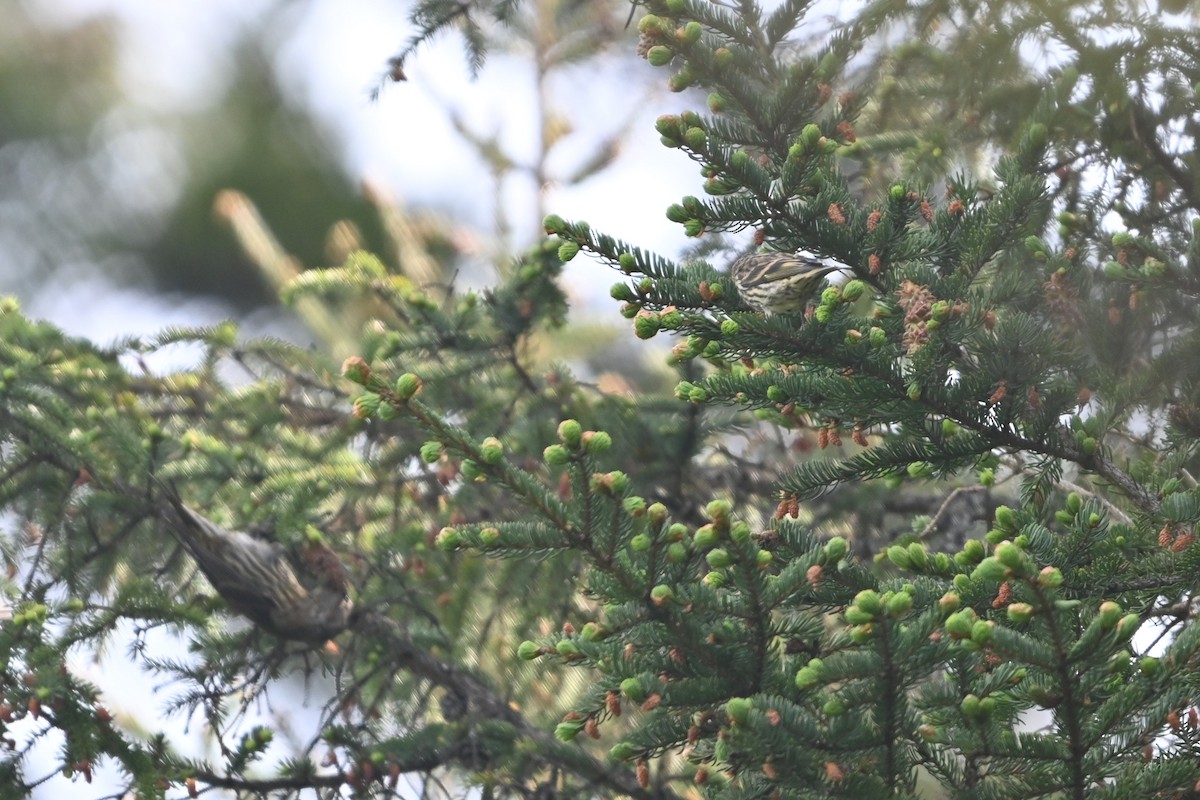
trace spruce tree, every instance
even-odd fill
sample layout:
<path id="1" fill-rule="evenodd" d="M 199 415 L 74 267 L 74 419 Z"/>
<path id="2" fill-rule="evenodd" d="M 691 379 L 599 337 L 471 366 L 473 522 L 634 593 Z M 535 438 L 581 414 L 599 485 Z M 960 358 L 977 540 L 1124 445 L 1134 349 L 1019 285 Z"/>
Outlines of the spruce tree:
<path id="1" fill-rule="evenodd" d="M 1200 777 L 1196 691 L 1200 630 L 1192 618 L 1200 502 L 1192 462 L 1200 427 L 1194 302 L 1200 288 L 1194 125 L 1199 68 L 1190 30 L 1172 7 L 1143 15 L 1134 4 L 873 3 L 828 36 L 807 5 L 651 0 L 638 12 L 639 54 L 671 70 L 670 89 L 707 91 L 707 105 L 658 118 L 662 144 L 699 164 L 707 197 L 682 196 L 665 214 L 699 243 L 676 260 L 551 213 L 547 233 L 481 294 L 416 277 L 432 243 L 403 225 L 395 264 L 358 250 L 340 267 L 283 275 L 281 292 L 346 360 L 269 341 L 241 341 L 231 325 L 96 346 L 24 317 L 11 299 L 0 308 L 0 501 L 11 519 L 4 542 L 18 604 L 0 632 L 0 720 L 63 736 L 61 769 L 87 779 L 98 762 L 118 764 L 139 796 L 227 787 L 248 796 L 298 796 L 305 789 L 386 797 L 411 772 L 433 793 L 497 797 L 1130 798 L 1195 796 Z M 328 552 L 345 571 L 354 608 L 347 630 L 324 645 L 295 641 L 237 618 L 238 599 L 205 593 L 197 568 L 163 522 L 166 489 L 219 526 L 264 532 L 291 553 Z M 538 345 L 571 328 L 560 273 L 575 258 L 593 258 L 620 273 L 611 293 L 639 339 L 671 336 L 672 389 L 644 376 L 627 392 L 608 391 L 538 357 Z M 187 687 L 177 706 L 201 713 L 221 743 L 217 759 L 188 759 L 115 723 L 66 656 L 132 629 L 138 658 Z M 744 302 L 725 267 L 747 229 L 764 252 L 806 250 L 850 267 L 805 313 L 763 314 Z M 275 729 L 243 724 L 258 694 L 299 675 L 325 693 L 320 725 L 288 761 L 263 766 Z M 472 13 L 512 14 L 513 3 L 419 3 L 420 44 L 447 24 L 464 23 L 477 64 L 483 42 Z M 244 201 L 226 196 L 228 217 L 263 266 L 287 263 Z M 137 369 L 135 357 L 181 342 L 203 347 L 200 367 L 163 376 Z M 167 658 L 145 648 L 147 631 L 182 632 L 191 658 Z M 12 785 L 31 786 L 19 749 L 1 762 Z"/>

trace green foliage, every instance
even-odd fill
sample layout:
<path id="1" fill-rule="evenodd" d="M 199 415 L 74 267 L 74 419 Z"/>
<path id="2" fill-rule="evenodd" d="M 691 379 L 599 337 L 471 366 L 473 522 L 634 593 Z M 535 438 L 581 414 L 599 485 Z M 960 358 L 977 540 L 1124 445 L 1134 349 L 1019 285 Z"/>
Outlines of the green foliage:
<path id="1" fill-rule="evenodd" d="M 553 214 L 543 220 L 548 233 L 482 295 L 435 285 L 367 253 L 353 252 L 342 266 L 292 275 L 280 293 L 337 345 L 356 344 L 339 373 L 324 356 L 273 342 L 240 342 L 232 326 L 177 331 L 100 350 L 0 304 L 0 503 L 39 537 L 32 559 L 10 537 L 6 554 L 23 575 L 16 608 L 0 630 L 2 721 L 22 717 L 64 733 L 63 766 L 79 772 L 112 757 L 144 795 L 190 779 L 262 796 L 278 786 L 255 776 L 276 732 L 249 719 L 249 695 L 296 671 L 328 681 L 318 736 L 277 770 L 289 789 L 342 787 L 385 796 L 404 772 L 457 779 L 490 795 L 679 797 L 692 790 L 714 797 L 1140 797 L 1189 793 L 1200 778 L 1194 699 L 1200 631 L 1189 608 L 1200 566 L 1195 438 L 1196 203 L 1193 155 L 1166 148 L 1189 124 L 1195 69 L 1186 37 L 1153 19 L 1139 19 L 1138 48 L 1094 44 L 1116 11 L 1040 4 L 869 5 L 847 26 L 806 49 L 789 42 L 809 30 L 805 3 L 784 2 L 767 15 L 753 5 L 653 0 L 637 26 L 648 62 L 673 69 L 669 89 L 704 88 L 709 110 L 660 117 L 662 143 L 701 164 L 709 198 L 682 197 L 665 216 L 720 249 L 724 233 L 753 228 L 768 248 L 837 257 L 853 275 L 824 291 L 811 314 L 751 314 L 726 273 L 695 257 L 678 263 Z M 357 615 L 336 646 L 296 652 L 251 627 L 220 625 L 222 601 L 196 595 L 189 559 L 164 541 L 149 471 L 223 524 L 266 527 L 283 548 L 323 543 L 348 573 Z M 70 648 L 111 638 L 123 623 L 184 632 L 198 660 L 137 652 L 144 665 L 183 683 L 177 707 L 202 712 L 222 744 L 217 759 L 190 762 L 103 719 L 96 690 L 65 667 Z M 563 261 L 592 255 L 622 274 L 612 293 L 638 337 L 675 336 L 671 377 L 606 392 L 536 354 L 570 327 L 559 279 Z M 511 20 L 514 3 L 417 4 L 418 43 L 458 20 L 476 60 L 483 50 L 475 11 Z M 181 342 L 200 348 L 198 367 L 157 377 L 126 364 Z M 1012 41 L 1058 43 L 1064 63 L 1046 74 L 1012 57 Z M 250 372 L 250 382 L 232 386 L 221 370 L 232 363 Z M 1137 632 L 1161 630 L 1161 653 Z M 5 766 L 27 784 L 18 752 Z M 901 43 L 872 49 L 897 29 Z"/>

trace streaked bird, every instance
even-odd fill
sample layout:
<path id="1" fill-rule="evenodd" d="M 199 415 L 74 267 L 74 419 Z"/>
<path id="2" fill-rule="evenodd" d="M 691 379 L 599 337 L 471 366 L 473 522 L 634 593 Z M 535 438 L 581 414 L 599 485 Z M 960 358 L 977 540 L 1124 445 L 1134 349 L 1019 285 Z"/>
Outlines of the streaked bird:
<path id="1" fill-rule="evenodd" d="M 730 272 L 742 298 L 749 304 L 768 314 L 779 313 L 803 312 L 816 293 L 826 275 L 832 272 L 851 269 L 846 265 L 833 259 L 821 258 L 804 250 L 796 253 L 753 253 L 738 257 L 730 267 Z"/>
<path id="2" fill-rule="evenodd" d="M 346 573 L 338 557 L 324 543 L 308 542 L 293 562 L 283 545 L 219 526 L 185 505 L 173 488 L 164 487 L 169 505 L 164 505 L 162 513 L 172 532 L 190 552 L 216 591 L 230 607 L 280 638 L 320 644 L 342 632 L 350 622 L 353 604 L 348 595 Z"/>

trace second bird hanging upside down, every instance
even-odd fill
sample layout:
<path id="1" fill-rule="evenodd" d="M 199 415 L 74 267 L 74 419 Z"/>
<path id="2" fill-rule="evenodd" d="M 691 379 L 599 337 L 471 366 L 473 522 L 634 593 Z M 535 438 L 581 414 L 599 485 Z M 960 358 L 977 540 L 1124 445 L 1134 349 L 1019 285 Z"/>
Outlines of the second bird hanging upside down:
<path id="1" fill-rule="evenodd" d="M 353 605 L 349 597 L 346 573 L 338 557 L 322 543 L 308 543 L 294 560 L 282 544 L 256 538 L 244 532 L 223 528 L 188 507 L 171 487 L 163 487 L 167 500 L 160 512 L 173 533 L 189 551 L 216 591 L 233 609 L 280 638 L 319 644 L 341 633 L 350 623 Z"/>

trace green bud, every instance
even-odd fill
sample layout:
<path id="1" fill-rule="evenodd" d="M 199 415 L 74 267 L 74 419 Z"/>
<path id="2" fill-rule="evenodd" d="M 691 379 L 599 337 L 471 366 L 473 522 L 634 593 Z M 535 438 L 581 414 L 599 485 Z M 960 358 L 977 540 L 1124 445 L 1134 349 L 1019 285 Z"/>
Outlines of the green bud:
<path id="1" fill-rule="evenodd" d="M 865 589 L 856 594 L 853 601 L 854 605 L 873 616 L 877 615 L 883 610 L 883 601 L 881 597 L 875 590 L 869 589 Z"/>
<path id="2" fill-rule="evenodd" d="M 557 435 L 560 441 L 568 447 L 575 448 L 579 446 L 582 434 L 582 426 L 577 420 L 571 419 L 566 419 L 561 421 L 557 429 Z"/>
<path id="3" fill-rule="evenodd" d="M 908 553 L 913 569 L 920 570 L 924 570 L 928 568 L 929 564 L 929 558 L 928 553 L 924 545 L 919 542 L 912 542 L 908 547 Z"/>
<path id="4" fill-rule="evenodd" d="M 1000 542 L 1008 540 L 1009 535 L 1006 531 L 994 528 L 985 533 L 985 539 L 989 544 L 998 545 Z"/>
<path id="5" fill-rule="evenodd" d="M 1028 135 L 1030 143 L 1032 147 L 1039 150 L 1045 147 L 1047 142 L 1047 129 L 1045 124 L 1039 122 L 1030 126 Z"/>
<path id="6" fill-rule="evenodd" d="M 857 300 L 862 296 L 866 289 L 866 285 L 863 281 L 856 279 L 852 279 L 845 284 L 842 290 L 842 297 L 845 301 L 852 302 Z"/>
<path id="7" fill-rule="evenodd" d="M 935 473 L 935 468 L 932 463 L 923 461 L 916 461 L 909 464 L 907 468 L 908 474 L 914 478 L 927 478 L 932 477 Z"/>
<path id="8" fill-rule="evenodd" d="M 721 332 L 723 336 L 734 336 L 738 331 L 740 326 L 737 322 L 731 319 L 722 320 L 721 327 Z"/>
<path id="9" fill-rule="evenodd" d="M 689 219 L 684 223 L 685 235 L 694 238 L 700 236 L 704 231 L 704 223 L 697 219 Z"/>
<path id="10" fill-rule="evenodd" d="M 443 447 L 441 443 L 436 441 L 428 441 L 423 443 L 420 449 L 420 457 L 425 463 L 432 464 L 440 460 L 443 451 Z"/>
<path id="11" fill-rule="evenodd" d="M 481 443 L 481 456 L 484 463 L 491 464 L 495 464 L 499 462 L 503 456 L 503 444 L 495 437 L 489 437 Z"/>
<path id="12" fill-rule="evenodd" d="M 635 746 L 631 743 L 622 741 L 612 747 L 609 753 L 610 757 L 616 761 L 628 761 L 638 752 Z"/>
<path id="13" fill-rule="evenodd" d="M 714 58 L 718 67 L 723 68 L 727 67 L 732 62 L 733 54 L 728 48 L 721 47 L 714 50 Z"/>
<path id="14" fill-rule="evenodd" d="M 999 505 L 995 512 L 995 517 L 998 527 L 1011 531 L 1016 531 L 1017 523 L 1015 512 L 1009 507 L 1005 505 Z"/>
<path id="15" fill-rule="evenodd" d="M 688 551 L 686 546 L 680 542 L 672 542 L 667 549 L 667 558 L 670 563 L 682 563 L 687 557 Z"/>
<path id="16" fill-rule="evenodd" d="M 569 462 L 570 458 L 570 454 L 564 446 L 558 444 L 554 444 L 546 447 L 543 451 L 543 456 L 544 460 L 548 465 L 555 466 L 560 466 Z"/>
<path id="17" fill-rule="evenodd" d="M 982 560 L 972 573 L 970 578 L 974 581 L 988 580 L 995 581 L 1003 581 L 1007 579 L 1009 575 L 1009 570 L 999 560 L 994 557 L 989 557 Z"/>
<path id="18" fill-rule="evenodd" d="M 978 476 L 979 481 L 982 486 L 989 487 L 994 486 L 995 482 L 995 472 L 990 468 L 984 468 L 979 471 Z"/>
<path id="19" fill-rule="evenodd" d="M 959 611 L 949 615 L 946 619 L 946 632 L 950 634 L 950 638 L 957 639 L 966 639 L 971 638 L 971 632 L 972 628 L 976 622 L 976 615 L 971 608 L 965 608 Z"/>
<path id="20" fill-rule="evenodd" d="M 566 241 L 560 245 L 557 252 L 559 260 L 565 263 L 570 261 L 580 252 L 580 246 L 577 242 L 571 241 Z"/>
<path id="21" fill-rule="evenodd" d="M 839 716 L 845 713 L 846 707 L 844 702 L 839 697 L 833 696 L 822 706 L 823 713 L 831 717 Z"/>
<path id="22" fill-rule="evenodd" d="M 726 702 L 726 712 L 730 719 L 736 724 L 743 724 L 745 723 L 752 708 L 752 703 L 749 699 L 743 698 L 732 698 Z"/>
<path id="23" fill-rule="evenodd" d="M 621 682 L 619 687 L 621 694 L 634 702 L 638 703 L 643 702 L 647 693 L 638 678 L 631 677 L 625 679 Z"/>
<path id="24" fill-rule="evenodd" d="M 898 202 L 904 200 L 907 195 L 907 191 L 906 187 L 900 184 L 895 184 L 890 187 L 889 193 L 892 200 Z"/>
<path id="25" fill-rule="evenodd" d="M 1141 619 L 1137 614 L 1131 613 L 1121 618 L 1117 623 L 1115 634 L 1118 640 L 1127 640 L 1133 636 L 1141 625 Z"/>
<path id="26" fill-rule="evenodd" d="M 695 44 L 701 36 L 703 30 L 700 23 L 694 20 L 688 22 L 683 29 L 683 41 L 687 44 Z"/>
<path id="27" fill-rule="evenodd" d="M 907 548 L 899 545 L 894 545 L 886 548 L 886 553 L 888 560 L 898 568 L 906 570 L 912 569 L 912 563 Z"/>
<path id="28" fill-rule="evenodd" d="M 615 283 L 610 288 L 610 297 L 619 301 L 629 302 L 637 300 L 637 295 L 631 286 L 624 283 Z"/>
<path id="29" fill-rule="evenodd" d="M 820 682 L 820 674 L 819 670 L 812 667 L 806 666 L 797 671 L 794 681 L 797 688 L 803 690 L 810 688 L 816 685 Z"/>
<path id="30" fill-rule="evenodd" d="M 829 306 L 837 303 L 841 297 L 841 290 L 835 286 L 831 286 L 825 288 L 822 292 L 820 299 L 821 304 Z"/>
<path id="31" fill-rule="evenodd" d="M 684 141 L 688 148 L 696 152 L 703 152 L 707 146 L 707 133 L 701 128 L 697 127 L 693 127 L 686 130 L 684 136 Z"/>
<path id="32" fill-rule="evenodd" d="M 850 630 L 850 635 L 851 641 L 857 644 L 864 644 L 868 642 L 873 638 L 875 630 L 874 624 L 870 623 L 856 626 Z"/>
<path id="33" fill-rule="evenodd" d="M 598 455 L 610 449 L 612 444 L 611 436 L 605 431 L 586 431 L 582 436 L 582 441 L 585 451 L 590 455 Z"/>
<path id="34" fill-rule="evenodd" d="M 577 645 L 572 641 L 567 638 L 556 643 L 555 649 L 558 654 L 565 658 L 569 658 L 580 655 L 580 651 Z"/>
<path id="35" fill-rule="evenodd" d="M 661 45 L 657 45 L 650 48 L 647 52 L 646 56 L 647 60 L 652 66 L 659 67 L 666 66 L 672 61 L 674 54 L 670 48 Z"/>
<path id="36" fill-rule="evenodd" d="M 667 208 L 666 215 L 669 221 L 676 223 L 683 223 L 689 220 L 691 217 L 690 213 L 680 204 L 673 204 Z"/>
<path id="37" fill-rule="evenodd" d="M 564 219 L 560 216 L 556 214 L 550 214 L 544 217 L 543 224 L 543 228 L 548 235 L 560 234 L 566 231 L 568 227 Z"/>
<path id="38" fill-rule="evenodd" d="M 822 136 L 819 126 L 810 123 L 802 130 L 800 138 L 801 142 L 806 150 L 811 151 L 816 149 L 818 142 Z"/>
<path id="39" fill-rule="evenodd" d="M 848 553 L 848 542 L 843 537 L 837 536 L 833 536 L 824 546 L 824 553 L 828 561 L 833 562 L 839 561 Z"/>
<path id="40" fill-rule="evenodd" d="M 563 742 L 570 742 L 574 741 L 584 726 L 584 722 L 579 720 L 572 720 L 558 723 L 555 728 L 554 733 L 555 738 Z"/>
<path id="41" fill-rule="evenodd" d="M 637 496 L 632 496 L 623 499 L 623 507 L 626 513 L 631 516 L 638 517 L 644 515 L 647 505 L 644 498 Z"/>
<path id="42" fill-rule="evenodd" d="M 873 622 L 877 615 L 869 613 L 856 605 L 849 605 L 844 613 L 845 618 L 848 623 L 852 625 L 858 625 Z"/>
<path id="43" fill-rule="evenodd" d="M 887 614 L 893 618 L 899 618 L 905 615 L 911 610 L 913 603 L 913 598 L 911 594 L 902 591 L 897 593 L 890 598 L 886 604 Z"/>
<path id="44" fill-rule="evenodd" d="M 405 373 L 397 378 L 395 386 L 395 393 L 402 399 L 409 399 L 413 397 L 421 391 L 423 385 L 421 379 L 416 375 L 412 373 Z"/>
<path id="45" fill-rule="evenodd" d="M 1013 570 L 1020 570 L 1025 565 L 1025 555 L 1020 548 L 1011 542 L 1001 542 L 996 548 L 994 557 L 1006 567 Z"/>
<path id="46" fill-rule="evenodd" d="M 766 568 L 773 562 L 774 556 L 771 551 L 763 550 L 759 550 L 755 557 L 757 566 L 760 568 Z"/>
<path id="47" fill-rule="evenodd" d="M 359 419 L 369 419 L 377 413 L 382 402 L 382 398 L 377 394 L 373 392 L 369 392 L 359 396 L 353 401 L 353 416 Z"/>
<path id="48" fill-rule="evenodd" d="M 712 524 L 702 526 L 696 530 L 693 540 L 694 545 L 700 550 L 706 550 L 714 546 L 720 538 L 719 533 Z"/>
<path id="49" fill-rule="evenodd" d="M 1038 580 L 1038 585 L 1048 588 L 1057 588 L 1061 586 L 1063 582 L 1063 575 L 1059 568 L 1051 566 L 1046 566 L 1039 571 Z"/>
<path id="50" fill-rule="evenodd" d="M 868 341 L 872 347 L 881 347 L 886 344 L 887 340 L 886 331 L 879 327 L 871 327 L 868 333 Z"/>
<path id="51" fill-rule="evenodd" d="M 371 377 L 372 372 L 370 367 L 365 360 L 357 356 L 352 356 L 345 360 L 342 367 L 342 376 L 357 384 L 365 386 Z"/>
<path id="52" fill-rule="evenodd" d="M 661 17 L 651 14 L 646 14 L 639 20 L 638 27 L 639 33 L 650 35 L 661 32 L 667 28 L 667 24 Z"/>
<path id="53" fill-rule="evenodd" d="M 668 80 L 668 90 L 674 92 L 680 92 L 690 87 L 695 80 L 695 76 L 686 61 L 682 68 Z"/>
<path id="54" fill-rule="evenodd" d="M 977 644 L 981 645 L 985 645 L 991 640 L 993 635 L 994 623 L 988 620 L 977 620 L 973 625 L 971 631 L 971 640 Z"/>
<path id="55" fill-rule="evenodd" d="M 644 533 L 640 533 L 631 538 L 630 543 L 630 548 L 635 552 L 639 553 L 648 551 L 652 545 L 652 541 L 650 536 Z"/>
<path id="56" fill-rule="evenodd" d="M 728 551 L 722 548 L 715 548 L 706 553 L 706 560 L 710 567 L 714 569 L 721 569 L 732 565 L 732 559 Z"/>
<path id="57" fill-rule="evenodd" d="M 661 328 L 661 321 L 659 313 L 647 310 L 642 310 L 635 318 L 635 335 L 640 339 L 646 340 L 654 337 Z"/>
<path id="58" fill-rule="evenodd" d="M 451 527 L 443 527 L 436 537 L 435 542 L 439 549 L 446 551 L 452 551 L 456 549 L 460 546 L 462 541 L 461 534 L 455 529 Z"/>
<path id="59" fill-rule="evenodd" d="M 671 587 L 663 584 L 660 584 L 653 587 L 650 594 L 650 598 L 653 604 L 657 606 L 662 606 L 672 601 L 674 597 L 673 591 Z"/>
<path id="60" fill-rule="evenodd" d="M 715 114 L 719 114 L 727 108 L 727 101 L 725 97 L 718 92 L 711 92 L 707 98 L 707 104 L 710 111 Z"/>
<path id="61" fill-rule="evenodd" d="M 1011 603 L 1007 609 L 1007 616 L 1010 621 L 1016 624 L 1023 624 L 1029 621 L 1035 613 L 1034 607 L 1027 603 Z"/>
<path id="62" fill-rule="evenodd" d="M 955 611 L 960 607 L 961 599 L 957 593 L 951 592 L 947 592 L 938 600 L 939 609 L 944 613 L 948 614 Z"/>
<path id="63" fill-rule="evenodd" d="M 630 253 L 621 253 L 618 258 L 618 264 L 621 270 L 627 274 L 634 272 L 637 266 L 636 258 Z"/>
<path id="64" fill-rule="evenodd" d="M 499 529 L 494 527 L 488 527 L 480 530 L 480 541 L 483 546 L 488 547 L 496 546 L 500 541 L 501 537 L 501 533 Z"/>
<path id="65" fill-rule="evenodd" d="M 1107 628 L 1113 627 L 1117 623 L 1121 616 L 1123 610 L 1118 603 L 1111 601 L 1106 601 L 1100 604 L 1098 611 L 1098 618 L 1102 627 Z"/>
<path id="66" fill-rule="evenodd" d="M 732 510 L 732 504 L 727 500 L 713 500 L 708 503 L 705 508 L 705 515 L 715 523 L 720 524 L 728 521 Z"/>
<path id="67" fill-rule="evenodd" d="M 684 318 L 682 313 L 677 309 L 669 309 L 660 313 L 660 322 L 662 327 L 669 330 L 676 330 L 682 325 Z"/>
<path id="68" fill-rule="evenodd" d="M 460 471 L 464 478 L 471 480 L 481 480 L 485 479 L 485 475 L 479 465 L 474 461 L 470 459 L 464 459 L 460 466 Z"/>

